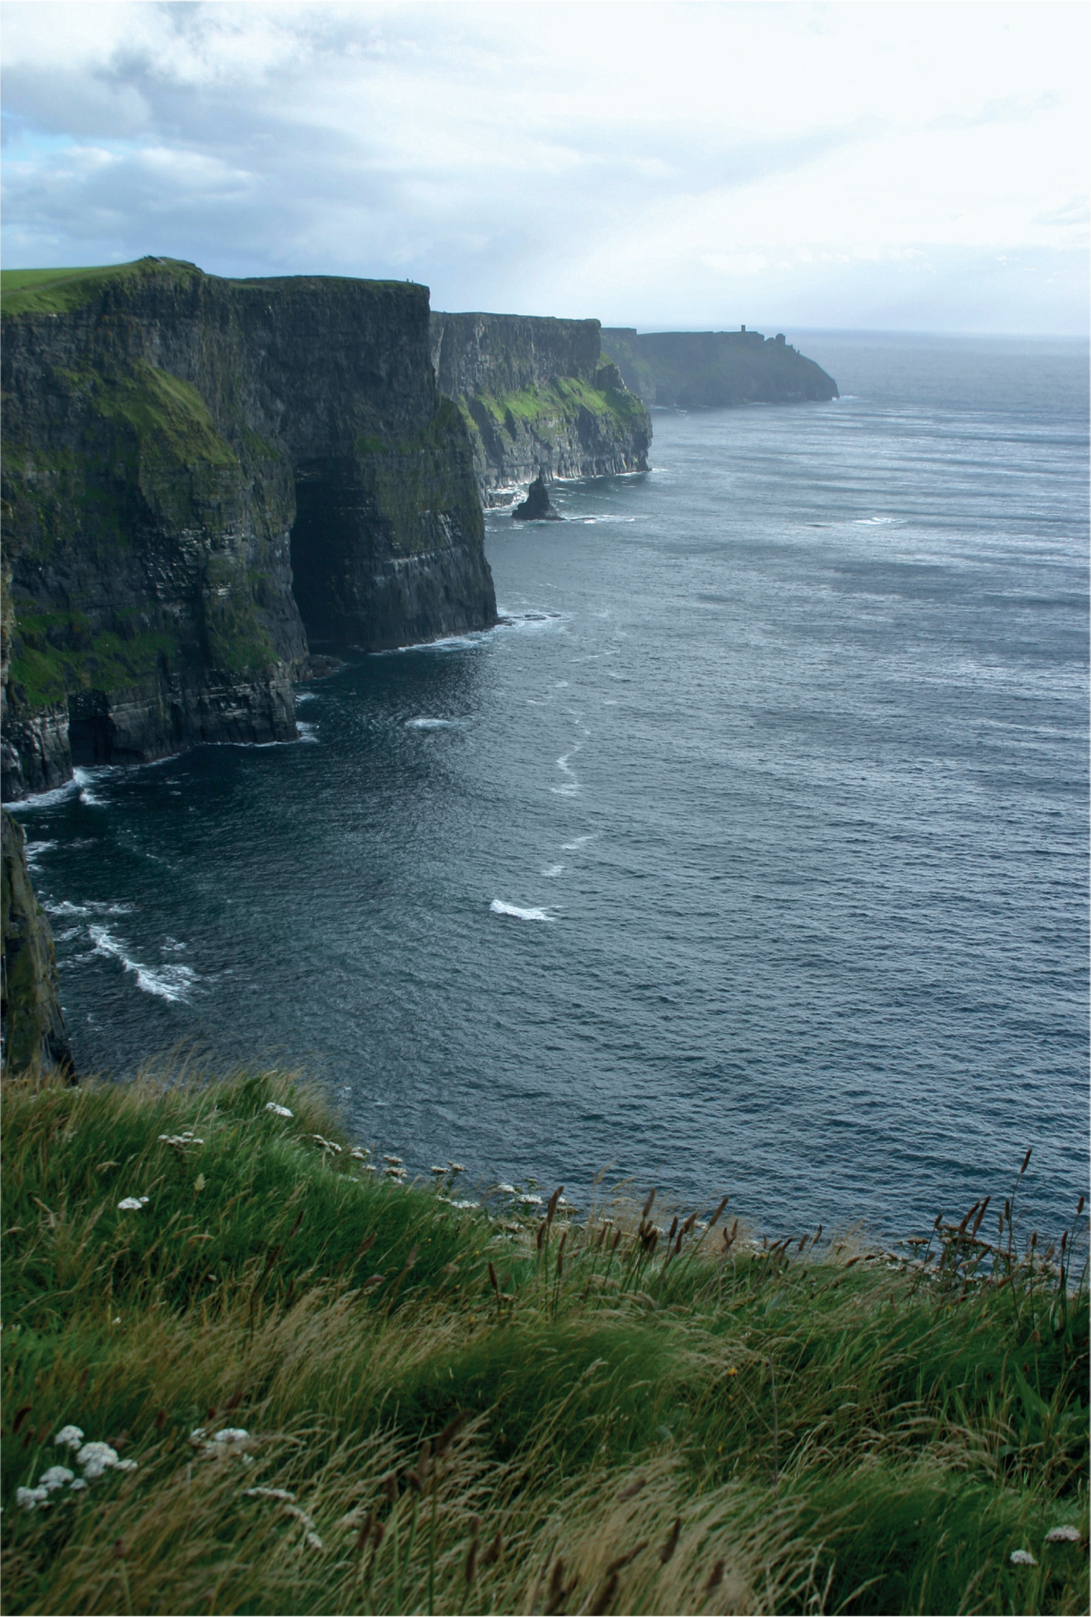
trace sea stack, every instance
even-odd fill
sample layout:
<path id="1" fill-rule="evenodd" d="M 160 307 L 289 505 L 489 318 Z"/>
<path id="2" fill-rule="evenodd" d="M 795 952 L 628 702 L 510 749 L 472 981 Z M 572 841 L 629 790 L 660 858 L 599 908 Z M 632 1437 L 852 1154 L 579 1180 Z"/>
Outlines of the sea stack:
<path id="1" fill-rule="evenodd" d="M 564 520 L 553 508 L 548 495 L 543 474 L 539 472 L 538 476 L 530 486 L 526 500 L 516 507 L 512 513 L 515 521 L 559 521 Z"/>

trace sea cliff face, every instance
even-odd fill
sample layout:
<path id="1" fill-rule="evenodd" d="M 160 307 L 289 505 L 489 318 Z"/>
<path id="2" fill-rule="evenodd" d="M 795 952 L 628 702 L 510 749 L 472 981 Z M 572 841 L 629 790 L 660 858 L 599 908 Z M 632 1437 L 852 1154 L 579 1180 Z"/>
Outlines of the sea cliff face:
<path id="1" fill-rule="evenodd" d="M 59 1000 L 55 954 L 51 928 L 37 900 L 28 871 L 23 830 L 6 810 L 0 810 L 2 833 L 0 888 L 2 892 L 2 991 L 0 1011 L 4 1071 L 11 1072 L 37 1066 L 44 1068 L 58 1067 L 70 1075 L 73 1070 L 72 1057 Z"/>
<path id="2" fill-rule="evenodd" d="M 8 800 L 63 782 L 75 763 L 145 761 L 196 741 L 267 741 L 295 736 L 292 684 L 313 646 L 329 641 L 373 651 L 479 627 L 496 620 L 468 434 L 457 408 L 437 395 L 430 357 L 427 288 L 322 277 L 227 282 L 177 262 L 150 259 L 109 271 L 5 276 L 3 303 L 4 473 L 3 794 Z"/>
<path id="3" fill-rule="evenodd" d="M 617 365 L 626 384 L 649 405 L 687 408 L 740 405 L 750 403 L 792 403 L 829 400 L 838 397 L 837 383 L 814 362 L 802 355 L 780 335 L 770 338 L 743 328 L 737 332 L 638 333 L 631 328 L 603 328 L 602 348 Z"/>
<path id="4" fill-rule="evenodd" d="M 431 317 L 432 358 L 440 394 L 456 402 L 472 439 L 474 472 L 485 505 L 507 504 L 541 473 L 546 480 L 645 471 L 651 436 L 650 416 L 640 399 L 627 388 L 617 367 L 602 358 L 599 322 L 477 313 L 453 314 L 434 312 Z"/>

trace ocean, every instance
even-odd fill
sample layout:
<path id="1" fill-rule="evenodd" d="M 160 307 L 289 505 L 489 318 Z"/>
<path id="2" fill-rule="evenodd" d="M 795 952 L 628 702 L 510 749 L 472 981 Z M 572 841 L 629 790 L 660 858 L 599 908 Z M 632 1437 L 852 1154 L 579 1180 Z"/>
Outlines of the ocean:
<path id="1" fill-rule="evenodd" d="M 1086 343 L 812 333 L 791 338 L 837 378 L 843 397 L 831 404 L 655 414 L 650 473 L 557 485 L 562 523 L 522 527 L 503 511 L 487 515 L 487 546 L 506 622 L 485 634 L 358 660 L 301 692 L 299 744 L 203 748 L 138 770 L 82 770 L 71 787 L 17 808 L 56 938 L 64 1009 L 80 1069 L 126 1075 L 155 1052 L 183 1045 L 219 1062 L 269 1060 L 313 1074 L 359 1140 L 403 1157 L 411 1171 L 456 1158 L 468 1187 L 531 1181 L 585 1207 L 596 1180 L 704 1208 L 729 1192 L 733 1213 L 769 1237 L 857 1225 L 885 1239 L 923 1232 L 983 1195 L 1006 1196 L 1027 1148 L 1026 1218 L 1056 1236 L 1088 1182 L 1088 356 Z"/>

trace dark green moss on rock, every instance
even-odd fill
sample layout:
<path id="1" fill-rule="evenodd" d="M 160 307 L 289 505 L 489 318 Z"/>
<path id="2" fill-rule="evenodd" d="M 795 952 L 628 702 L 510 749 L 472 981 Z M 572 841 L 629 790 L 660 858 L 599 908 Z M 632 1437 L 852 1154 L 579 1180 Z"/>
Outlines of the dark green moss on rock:
<path id="1" fill-rule="evenodd" d="M 24 832 L 7 810 L 0 810 L 2 845 L 0 849 L 0 938 L 2 942 L 2 1005 L 0 1011 L 5 1074 L 32 1068 L 58 1068 L 72 1076 L 73 1064 L 58 993 L 56 960 L 51 928 L 33 890 L 26 861 Z"/>
<path id="2" fill-rule="evenodd" d="M 501 315 L 432 313 L 431 323 L 432 356 L 440 392 L 457 402 L 471 440 L 474 470 L 484 504 L 507 503 L 517 487 L 529 485 L 540 473 L 561 478 L 607 475 L 646 470 L 651 436 L 650 416 L 642 400 L 627 389 L 617 366 L 601 363 L 599 322 Z"/>

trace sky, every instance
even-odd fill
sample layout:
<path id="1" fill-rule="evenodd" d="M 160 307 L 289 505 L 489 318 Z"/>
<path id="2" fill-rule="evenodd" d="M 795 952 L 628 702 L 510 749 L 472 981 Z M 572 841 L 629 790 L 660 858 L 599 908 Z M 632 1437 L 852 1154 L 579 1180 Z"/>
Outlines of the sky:
<path id="1" fill-rule="evenodd" d="M 149 253 L 190 260 L 219 275 L 331 274 L 415 280 L 431 286 L 433 307 L 579 316 L 646 329 L 864 329 L 1084 335 L 1088 329 L 1089 8 L 1079 0 L 1050 3 L 656 3 L 296 4 L 10 0 L 2 13 L 3 267 L 122 263 Z"/>

